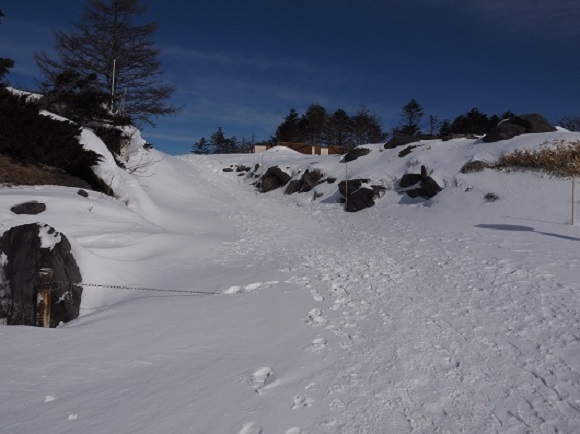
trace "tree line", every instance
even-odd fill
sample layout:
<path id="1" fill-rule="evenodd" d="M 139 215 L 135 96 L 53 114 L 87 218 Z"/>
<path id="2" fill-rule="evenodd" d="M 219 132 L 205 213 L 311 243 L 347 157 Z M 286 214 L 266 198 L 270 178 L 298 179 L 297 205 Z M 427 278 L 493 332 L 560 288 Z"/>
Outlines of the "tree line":
<path id="1" fill-rule="evenodd" d="M 454 135 L 483 135 L 502 120 L 516 115 L 509 110 L 499 115 L 487 115 L 475 107 L 451 120 L 447 119 L 440 121 L 435 115 L 425 115 L 424 109 L 414 98 L 401 108 L 399 123 L 389 132 L 385 131 L 378 116 L 362 105 L 352 116 L 342 109 L 331 112 L 320 104 L 311 104 L 302 115 L 292 107 L 269 140 L 259 142 L 243 139 L 239 141 L 234 137 L 226 137 L 221 127 L 207 139 L 203 137 L 194 143 L 192 152 L 199 154 L 218 153 L 239 153 L 250 152 L 255 144 L 275 145 L 281 142 L 293 142 L 322 145 L 340 145 L 346 152 L 358 145 L 369 143 L 378 143 L 390 140 L 396 141 L 411 138 L 433 139 L 438 138 L 448 138 Z M 423 130 L 425 118 L 427 129 Z"/>

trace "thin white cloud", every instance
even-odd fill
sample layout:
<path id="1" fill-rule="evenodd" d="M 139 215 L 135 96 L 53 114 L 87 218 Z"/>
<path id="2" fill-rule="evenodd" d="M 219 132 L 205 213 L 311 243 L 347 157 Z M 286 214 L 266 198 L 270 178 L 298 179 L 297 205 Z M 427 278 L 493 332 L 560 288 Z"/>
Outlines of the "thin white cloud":
<path id="1" fill-rule="evenodd" d="M 580 35 L 580 28 L 577 24 L 580 20 L 580 2 L 575 0 L 471 0 L 464 5 L 482 13 L 486 19 L 501 23 L 505 27 L 517 32 L 532 32 L 542 35 L 550 34 L 556 37 L 570 37 Z"/>

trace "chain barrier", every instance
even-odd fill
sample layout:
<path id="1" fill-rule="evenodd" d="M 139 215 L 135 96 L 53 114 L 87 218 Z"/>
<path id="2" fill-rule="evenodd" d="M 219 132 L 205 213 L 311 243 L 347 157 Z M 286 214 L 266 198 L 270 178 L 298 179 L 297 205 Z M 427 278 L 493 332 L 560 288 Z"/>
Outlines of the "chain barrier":
<path id="1" fill-rule="evenodd" d="M 215 295 L 220 294 L 215 292 L 209 292 L 189 290 L 172 289 L 154 288 L 135 287 L 120 285 L 101 284 L 87 283 L 82 282 L 76 283 L 60 281 L 55 280 L 51 283 L 60 285 L 83 287 L 85 286 L 112 289 L 130 290 L 143 291 L 162 292 L 177 293 L 193 295 L 201 296 L 202 295 Z"/>

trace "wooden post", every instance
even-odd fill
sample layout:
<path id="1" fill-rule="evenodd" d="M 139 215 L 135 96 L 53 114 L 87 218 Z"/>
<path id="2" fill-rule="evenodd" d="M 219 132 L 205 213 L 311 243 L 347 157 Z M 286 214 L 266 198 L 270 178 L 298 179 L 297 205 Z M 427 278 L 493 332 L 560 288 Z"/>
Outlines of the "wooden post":
<path id="1" fill-rule="evenodd" d="M 49 268 L 43 268 L 39 270 L 40 284 L 39 294 L 40 302 L 40 306 L 38 314 L 41 320 L 42 327 L 46 328 L 50 328 L 51 312 L 51 296 L 53 281 L 54 281 L 53 274 L 53 270 Z"/>

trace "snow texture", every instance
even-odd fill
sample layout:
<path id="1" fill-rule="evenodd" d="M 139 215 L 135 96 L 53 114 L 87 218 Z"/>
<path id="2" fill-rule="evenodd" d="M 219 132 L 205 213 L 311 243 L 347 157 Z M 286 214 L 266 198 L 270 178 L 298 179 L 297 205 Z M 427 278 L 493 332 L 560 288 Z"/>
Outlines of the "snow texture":
<path id="1" fill-rule="evenodd" d="M 1 326 L 0 433 L 201 433 L 205 434 L 536 433 L 580 433 L 580 267 L 578 226 L 571 225 L 571 181 L 536 172 L 487 170 L 461 175 L 462 164 L 478 157 L 492 162 L 509 150 L 550 146 L 554 140 L 578 141 L 580 134 L 561 131 L 519 137 L 489 145 L 477 140 L 423 141 L 404 159 L 378 144 L 367 146 L 372 153 L 345 165 L 335 156 L 306 156 L 278 148 L 262 154 L 173 157 L 141 148 L 137 131 L 126 171 L 119 169 L 108 153 L 97 171 L 119 196 L 115 198 L 93 192 L 83 199 L 72 188 L 49 186 L 1 188 L 0 202 L 6 211 L 15 203 L 38 199 L 48 205 L 42 221 L 68 237 L 85 281 L 80 318 L 55 329 Z M 344 212 L 335 183 L 322 183 L 312 192 L 285 196 L 280 189 L 262 195 L 251 185 L 255 178 L 221 171 L 234 163 L 251 167 L 263 162 L 266 168 L 276 164 L 298 178 L 308 168 L 319 168 L 326 176 L 366 178 L 388 189 L 375 206 L 354 214 Z M 418 173 L 422 164 L 445 189 L 431 200 L 410 199 L 398 193 L 396 181 L 405 173 Z M 36 221 L 37 217 L 3 213 L 2 230 Z M 81 138 L 85 147 L 107 154 L 97 137 L 86 129 Z M 500 197 L 494 202 L 484 201 L 489 192 Z"/>

